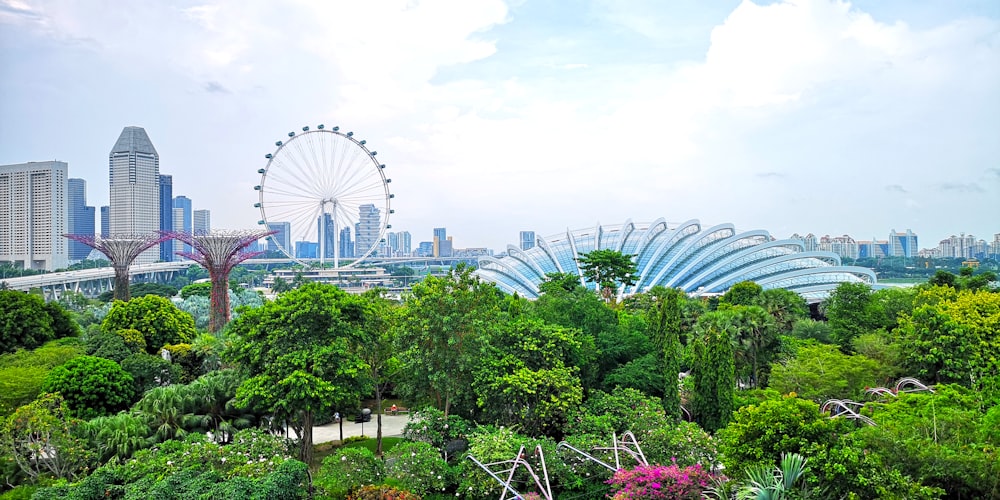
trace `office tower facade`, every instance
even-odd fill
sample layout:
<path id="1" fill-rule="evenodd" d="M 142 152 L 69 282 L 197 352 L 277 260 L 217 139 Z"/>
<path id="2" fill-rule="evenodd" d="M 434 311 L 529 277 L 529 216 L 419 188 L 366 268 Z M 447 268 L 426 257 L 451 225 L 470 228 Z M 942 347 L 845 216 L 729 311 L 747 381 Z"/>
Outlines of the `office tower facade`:
<path id="1" fill-rule="evenodd" d="M 67 231 L 67 202 L 66 195 L 68 166 L 65 162 L 47 161 L 0 166 L 0 261 L 9 261 L 16 267 L 25 269 L 52 270 L 66 267 L 68 260 L 68 250 L 67 239 L 63 236 Z"/>
<path id="2" fill-rule="evenodd" d="M 160 228 L 159 157 L 144 128 L 131 126 L 124 128 L 109 155 L 110 187 L 110 235 L 142 235 L 155 234 Z M 154 247 L 140 255 L 134 263 L 153 263 L 159 258 L 159 249 Z"/>
<path id="3" fill-rule="evenodd" d="M 364 204 L 359 207 L 359 220 L 356 226 L 357 230 L 355 236 L 355 255 L 360 256 L 379 243 L 381 226 L 380 223 L 380 210 L 373 204 Z M 373 251 L 373 255 L 377 253 Z"/>
<path id="4" fill-rule="evenodd" d="M 173 208 L 172 210 L 173 230 L 177 232 L 190 232 L 190 227 L 185 228 L 184 224 L 185 218 L 185 212 L 183 208 Z M 191 247 L 187 245 L 178 239 L 173 239 L 169 241 L 172 245 L 172 250 L 177 260 L 183 260 L 187 258 L 177 255 L 182 252 L 190 253 Z"/>
<path id="5" fill-rule="evenodd" d="M 399 236 L 400 254 L 403 256 L 410 256 L 412 252 L 412 243 L 411 234 L 407 231 L 398 232 Z"/>
<path id="6" fill-rule="evenodd" d="M 317 257 L 322 253 L 323 258 L 333 258 L 335 253 L 334 249 L 336 236 L 335 231 L 335 227 L 332 215 L 327 213 L 322 213 L 317 220 L 317 241 L 319 249 L 317 252 Z M 341 257 L 345 256 L 341 253 Z"/>
<path id="7" fill-rule="evenodd" d="M 340 257 L 345 258 L 353 258 L 355 255 L 355 247 L 354 240 L 353 242 L 350 228 L 346 227 L 340 230 L 339 244 L 340 248 Z"/>
<path id="8" fill-rule="evenodd" d="M 909 228 L 903 233 L 898 233 L 893 229 L 889 233 L 890 253 L 891 256 L 910 258 L 915 256 L 918 251 L 918 241 L 917 236 Z"/>
<path id="9" fill-rule="evenodd" d="M 103 239 L 109 237 L 110 231 L 110 206 L 106 205 L 100 207 L 100 219 L 101 217 L 100 235 Z"/>
<path id="10" fill-rule="evenodd" d="M 193 233 L 193 216 L 192 201 L 185 196 L 176 196 L 173 200 L 174 213 L 173 217 L 175 231 Z M 190 246 L 177 240 L 174 240 L 175 253 L 182 251 L 189 253 L 192 251 Z M 180 212 L 176 211 L 180 208 Z"/>
<path id="11" fill-rule="evenodd" d="M 86 180 L 71 178 L 67 180 L 66 194 L 67 202 L 67 230 L 69 234 L 91 237 L 95 236 L 95 207 L 86 205 Z M 86 259 L 92 249 L 89 245 L 73 240 L 68 240 L 68 260 L 77 261 Z"/>
<path id="12" fill-rule="evenodd" d="M 275 233 L 268 237 L 266 249 L 267 252 L 280 252 L 279 246 L 292 254 L 293 250 L 291 243 L 291 227 L 289 222 L 269 222 L 267 225 L 268 231 L 275 231 Z"/>
<path id="13" fill-rule="evenodd" d="M 317 258 L 319 250 L 318 247 L 318 242 L 300 241 L 295 243 L 295 258 L 304 258 L 308 259 Z"/>
<path id="14" fill-rule="evenodd" d="M 520 231 L 519 235 L 520 245 L 520 250 L 527 250 L 535 246 L 535 231 Z"/>
<path id="15" fill-rule="evenodd" d="M 172 175 L 159 175 L 160 211 L 160 229 L 163 231 L 172 231 L 174 226 L 173 221 L 173 206 Z M 160 260 L 164 262 L 174 261 L 173 242 L 169 240 L 160 244 Z"/>
<path id="16" fill-rule="evenodd" d="M 432 241 L 433 245 L 433 249 L 432 256 L 437 257 L 442 256 L 440 247 L 442 243 L 447 240 L 447 235 L 446 228 L 433 228 L 433 237 Z"/>
<path id="17" fill-rule="evenodd" d="M 416 257 L 429 257 L 434 256 L 434 242 L 420 242 L 416 251 Z"/>
<path id="18" fill-rule="evenodd" d="M 205 235 L 210 234 L 211 228 L 210 211 L 206 209 L 193 211 L 193 234 L 198 235 Z"/>

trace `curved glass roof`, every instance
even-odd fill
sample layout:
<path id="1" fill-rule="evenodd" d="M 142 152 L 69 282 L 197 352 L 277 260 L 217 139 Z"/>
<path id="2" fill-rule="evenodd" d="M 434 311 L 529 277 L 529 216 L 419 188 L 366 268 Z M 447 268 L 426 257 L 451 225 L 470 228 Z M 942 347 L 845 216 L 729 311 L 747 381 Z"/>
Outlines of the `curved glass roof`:
<path id="1" fill-rule="evenodd" d="M 580 256 L 596 249 L 611 249 L 635 256 L 639 278 L 635 285 L 619 288 L 618 297 L 648 290 L 658 285 L 680 288 L 692 296 L 722 293 L 739 281 L 755 281 L 765 289 L 782 288 L 795 291 L 811 302 L 822 300 L 841 282 L 859 282 L 876 285 L 876 277 L 870 269 L 841 265 L 839 256 L 828 252 L 804 251 L 804 245 L 799 240 L 776 240 L 763 230 L 739 232 L 730 223 L 703 228 L 698 220 L 690 220 L 680 224 L 669 224 L 661 218 L 649 223 L 636 223 L 628 219 L 622 225 L 606 226 L 598 225 L 536 239 L 536 246 L 525 251 L 509 245 L 506 257 L 481 257 L 476 274 L 507 292 L 535 299 L 539 296 L 538 286 L 544 279 L 544 273 L 563 272 L 578 275 L 585 286 L 593 290 L 596 285 L 585 281 L 577 263 Z"/>

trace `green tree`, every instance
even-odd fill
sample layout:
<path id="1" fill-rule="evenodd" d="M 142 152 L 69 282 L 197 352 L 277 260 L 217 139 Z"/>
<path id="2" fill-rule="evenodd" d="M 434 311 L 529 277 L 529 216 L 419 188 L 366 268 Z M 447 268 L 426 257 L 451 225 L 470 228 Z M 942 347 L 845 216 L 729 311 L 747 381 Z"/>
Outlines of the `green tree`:
<path id="1" fill-rule="evenodd" d="M 120 412 L 114 415 L 97 417 L 86 422 L 81 425 L 81 433 L 88 438 L 92 445 L 92 449 L 96 449 L 102 461 L 106 461 L 116 456 L 119 460 L 125 460 L 129 458 L 137 451 L 148 447 L 151 443 L 149 439 L 151 430 L 142 417 L 126 412 Z"/>
<path id="2" fill-rule="evenodd" d="M 105 332 L 112 333 L 125 329 L 139 330 L 146 340 L 146 351 L 150 354 L 159 354 L 161 348 L 166 344 L 174 344 L 190 342 L 196 334 L 194 320 L 190 315 L 180 310 L 168 299 L 154 295 L 148 295 L 135 298 L 127 302 L 115 301 L 103 322 L 102 327 Z"/>
<path id="3" fill-rule="evenodd" d="M 795 292 L 779 288 L 762 290 L 755 304 L 763 308 L 772 318 L 779 335 L 786 335 L 790 333 L 797 322 L 809 317 L 809 310 L 805 300 Z"/>
<path id="4" fill-rule="evenodd" d="M 831 328 L 831 338 L 845 351 L 849 350 L 852 340 L 858 336 L 873 331 L 881 326 L 881 313 L 877 311 L 872 299 L 872 291 L 870 286 L 864 283 L 852 283 L 846 282 L 840 284 L 830 295 L 824 304 L 826 317 Z"/>
<path id="5" fill-rule="evenodd" d="M 720 297 L 719 302 L 735 306 L 744 306 L 757 305 L 760 297 L 763 292 L 763 288 L 758 284 L 752 281 L 743 281 L 735 284 Z"/>
<path id="6" fill-rule="evenodd" d="M 42 387 L 43 391 L 61 394 L 73 414 L 81 418 L 91 418 L 114 413 L 127 407 L 131 403 L 134 392 L 134 382 L 131 376 L 121 368 L 119 364 L 107 359 L 91 356 L 79 356 L 68 361 L 64 364 L 56 367 L 49 373 Z"/>
<path id="7" fill-rule="evenodd" d="M 245 312 L 230 324 L 229 333 L 233 341 L 228 357 L 250 375 L 241 385 L 237 392 L 236 405 L 243 407 L 254 405 L 292 421 L 300 441 L 300 458 L 310 464 L 313 450 L 312 433 L 316 413 L 329 410 L 335 403 L 357 398 L 363 389 L 365 364 L 353 348 L 359 337 L 360 326 L 364 319 L 364 305 L 356 298 L 330 285 L 308 283 L 297 289 L 283 293 L 275 301 L 266 303 L 262 307 Z"/>
<path id="8" fill-rule="evenodd" d="M 57 394 L 46 394 L 27 405 L 19 408 L 0 425 L 0 446 L 17 464 L 24 473 L 34 482 L 42 478 L 73 479 L 91 463 L 93 457 L 84 440 L 75 435 L 76 428 L 81 422 L 72 417 L 62 397 Z"/>
<path id="9" fill-rule="evenodd" d="M 365 306 L 364 316 L 359 333 L 360 337 L 356 345 L 357 353 L 366 365 L 365 374 L 375 389 L 377 430 L 375 455 L 382 456 L 382 400 L 384 392 L 397 374 L 400 364 L 395 355 L 397 341 L 401 324 L 401 308 L 387 298 L 382 289 L 372 289 L 361 296 Z"/>
<path id="10" fill-rule="evenodd" d="M 770 371 L 770 364 L 776 355 L 780 345 L 773 319 L 761 306 L 735 306 L 728 310 L 733 327 L 735 350 L 735 368 L 738 378 L 743 381 L 751 388 L 759 388 L 766 387 Z"/>
<path id="11" fill-rule="evenodd" d="M 187 433 L 187 428 L 191 426 L 193 415 L 193 408 L 197 404 L 187 386 L 175 384 L 175 385 L 155 387 L 147 391 L 139 401 L 133 406 L 132 411 L 143 419 L 152 430 L 157 441 L 163 442 L 171 439 L 184 437 Z"/>
<path id="12" fill-rule="evenodd" d="M 0 354 L 14 351 L 19 348 L 33 349 L 55 338 L 52 322 L 52 317 L 47 313 L 44 300 L 39 296 L 13 290 L 0 290 Z"/>
<path id="13" fill-rule="evenodd" d="M 877 362 L 862 355 L 845 355 L 837 347 L 828 345 L 807 345 L 798 348 L 795 357 L 783 364 L 775 363 L 771 376 L 770 387 L 783 394 L 794 393 L 801 397 L 821 404 L 830 399 L 846 399 L 861 400 L 866 388 L 880 385 L 883 381 L 879 374 L 886 372 Z"/>
<path id="14" fill-rule="evenodd" d="M 402 366 L 399 390 L 404 394 L 432 404 L 447 415 L 457 406 L 466 415 L 475 410 L 475 397 L 471 390 L 473 375 L 479 356 L 493 329 L 503 320 L 500 308 L 501 293 L 494 285 L 482 282 L 468 266 L 460 265 L 442 277 L 430 276 L 413 286 L 412 293 L 406 300 L 406 324 L 399 341 Z"/>
<path id="15" fill-rule="evenodd" d="M 0 417 L 8 415 L 21 406 L 28 404 L 39 395 L 46 377 L 53 368 L 83 354 L 83 347 L 73 339 L 74 343 L 63 340 L 52 341 L 34 350 L 21 349 L 14 353 L 0 355 Z"/>
<path id="16" fill-rule="evenodd" d="M 196 283 L 184 286 L 180 291 L 181 298 L 186 299 L 192 296 L 201 296 L 207 298 L 209 298 L 211 291 L 211 282 L 204 282 L 202 283 Z"/>
<path id="17" fill-rule="evenodd" d="M 919 292 L 916 301 L 922 304 L 915 307 L 911 315 L 902 318 L 897 333 L 905 357 L 904 365 L 916 376 L 932 383 L 955 382 L 979 388 L 977 384 L 996 376 L 1000 350 L 1000 295 L 986 291 L 962 291 L 942 299 L 937 294 L 939 288 Z"/>
<path id="18" fill-rule="evenodd" d="M 633 285 L 638 280 L 637 267 L 634 261 L 634 255 L 628 255 L 612 249 L 600 249 L 581 255 L 577 260 L 580 270 L 587 281 L 594 283 L 597 289 L 606 302 L 614 303 L 616 297 L 616 292 L 620 287 Z"/>
<path id="19" fill-rule="evenodd" d="M 734 408 L 733 398 L 736 387 L 733 346 L 734 326 L 733 312 L 725 311 L 714 311 L 701 316 L 696 324 L 695 361 L 692 371 L 694 378 L 694 396 L 692 410 L 695 420 L 708 431 L 713 432 L 725 426 L 730 419 Z"/>
<path id="20" fill-rule="evenodd" d="M 649 317 L 647 321 L 651 329 L 651 336 L 657 340 L 662 349 L 663 369 L 663 400 L 664 408 L 668 416 L 679 421 L 682 416 L 678 377 L 680 370 L 681 347 L 680 340 L 682 316 L 681 303 L 681 290 L 656 287 L 648 292 L 655 300 L 654 305 L 648 311 Z"/>
<path id="21" fill-rule="evenodd" d="M 135 394 L 140 395 L 153 388 L 179 382 L 181 378 L 181 368 L 159 356 L 154 356 L 141 352 L 130 355 L 121 361 L 121 368 L 133 377 Z"/>

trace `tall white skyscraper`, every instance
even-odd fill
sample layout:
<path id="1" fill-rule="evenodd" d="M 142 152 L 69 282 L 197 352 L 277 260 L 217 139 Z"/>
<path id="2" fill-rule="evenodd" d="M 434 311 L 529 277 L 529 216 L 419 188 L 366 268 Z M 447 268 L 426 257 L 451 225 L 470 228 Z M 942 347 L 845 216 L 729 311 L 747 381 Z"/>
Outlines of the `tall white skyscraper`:
<path id="1" fill-rule="evenodd" d="M 378 242 L 380 226 L 380 210 L 373 204 L 364 204 L 359 206 L 359 220 L 356 224 L 356 234 L 355 255 L 360 257 L 371 248 L 375 246 Z"/>
<path id="2" fill-rule="evenodd" d="M 402 256 L 408 256 L 412 253 L 411 240 L 411 234 L 407 231 L 403 231 L 398 233 L 399 241 L 399 249 Z"/>
<path id="3" fill-rule="evenodd" d="M 142 235 L 155 234 L 160 228 L 160 220 L 159 157 L 144 128 L 131 126 L 124 128 L 109 156 L 110 176 L 110 235 Z M 151 263 L 156 261 L 160 256 L 158 246 L 139 255 L 134 263 Z"/>
<path id="4" fill-rule="evenodd" d="M 51 270 L 66 267 L 68 259 L 68 240 L 63 236 L 67 231 L 67 201 L 66 194 L 68 165 L 64 162 L 47 161 L 0 166 L 0 261 L 10 261 L 16 267 L 27 269 Z"/>
<path id="5" fill-rule="evenodd" d="M 210 211 L 206 209 L 201 210 L 194 210 L 193 215 L 193 234 L 198 235 L 206 235 L 211 232 Z"/>

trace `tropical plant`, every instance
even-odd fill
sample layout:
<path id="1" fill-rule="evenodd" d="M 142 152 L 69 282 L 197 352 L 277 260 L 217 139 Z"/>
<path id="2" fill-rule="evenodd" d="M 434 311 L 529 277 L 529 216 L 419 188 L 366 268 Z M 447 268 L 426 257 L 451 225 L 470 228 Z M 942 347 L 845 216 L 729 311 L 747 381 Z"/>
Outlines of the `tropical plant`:
<path id="1" fill-rule="evenodd" d="M 769 467 L 758 465 L 750 468 L 747 472 L 747 483 L 738 493 L 738 500 L 779 500 L 791 496 L 793 492 L 798 493 L 795 498 L 803 498 L 806 494 L 806 486 L 803 479 L 808 470 L 806 464 L 807 460 L 799 454 L 790 453 L 782 454 L 780 465 L 776 467 Z M 796 488 L 796 483 L 801 483 L 800 487 Z"/>
<path id="2" fill-rule="evenodd" d="M 119 364 L 107 359 L 91 356 L 79 356 L 68 361 L 64 364 L 56 367 L 49 372 L 42 387 L 43 392 L 60 393 L 73 414 L 80 418 L 91 418 L 115 413 L 126 408 L 132 403 L 135 392 L 134 380 L 130 374 L 121 368 Z"/>

